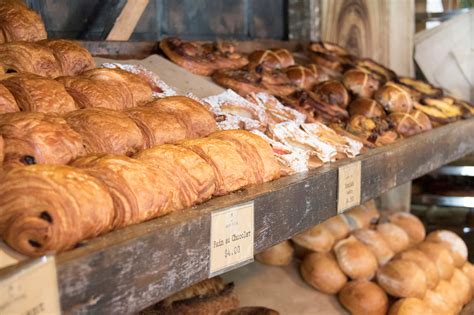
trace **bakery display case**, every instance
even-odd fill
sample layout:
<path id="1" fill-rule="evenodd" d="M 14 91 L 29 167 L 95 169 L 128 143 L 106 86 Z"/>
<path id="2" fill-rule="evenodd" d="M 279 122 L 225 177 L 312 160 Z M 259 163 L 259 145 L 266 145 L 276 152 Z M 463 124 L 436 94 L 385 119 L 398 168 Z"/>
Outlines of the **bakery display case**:
<path id="1" fill-rule="evenodd" d="M 364 314 L 410 314 L 410 309 L 427 310 L 436 305 L 448 312 L 470 314 L 474 275 L 463 241 L 440 226 L 431 227 L 410 214 L 395 212 L 373 199 L 426 174 L 473 176 L 472 166 L 449 164 L 473 152 L 474 106 L 434 85 L 411 77 L 409 73 L 389 68 L 387 64 L 342 40 L 317 40 L 291 33 L 290 40 L 250 38 L 231 42 L 164 37 L 157 41 L 112 41 L 47 39 L 46 33 L 25 28 L 24 34 L 6 29 L 0 45 L 0 139 L 3 162 L 0 186 L 0 292 L 11 292 L 23 276 L 49 275 L 44 283 L 56 293 L 52 299 L 30 307 L 68 314 L 269 314 Z M 41 19 L 19 1 L 0 1 L 0 25 L 18 21 L 7 12 L 31 15 L 31 24 L 43 31 Z M 437 198 L 437 204 L 471 208 L 470 199 L 453 195 Z M 420 195 L 412 200 L 434 201 L 432 196 Z M 10 304 L 0 297 L 0 307 L 9 311 Z M 314 6 L 313 1 L 304 2 L 300 10 Z M 23 281 L 42 282 L 32 276 Z M 291 20 L 297 6 L 291 3 Z"/>

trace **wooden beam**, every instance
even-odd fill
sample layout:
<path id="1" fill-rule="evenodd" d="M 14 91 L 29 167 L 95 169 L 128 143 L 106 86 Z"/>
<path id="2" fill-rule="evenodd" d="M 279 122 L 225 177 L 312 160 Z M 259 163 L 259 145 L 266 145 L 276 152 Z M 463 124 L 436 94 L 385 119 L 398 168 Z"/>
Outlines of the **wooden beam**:
<path id="1" fill-rule="evenodd" d="M 288 38 L 291 40 L 307 40 L 315 41 L 320 39 L 320 0 L 288 0 Z"/>
<path id="2" fill-rule="evenodd" d="M 123 41 L 129 40 L 129 39 L 135 28 L 140 18 L 149 2 L 149 0 L 128 0 L 117 19 L 115 23 L 107 37 L 106 40 Z"/>

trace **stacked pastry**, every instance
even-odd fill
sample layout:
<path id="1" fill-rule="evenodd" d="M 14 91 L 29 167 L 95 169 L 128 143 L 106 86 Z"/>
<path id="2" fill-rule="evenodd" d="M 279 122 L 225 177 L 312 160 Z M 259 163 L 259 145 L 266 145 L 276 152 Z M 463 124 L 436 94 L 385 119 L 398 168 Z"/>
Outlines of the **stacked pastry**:
<path id="1" fill-rule="evenodd" d="M 13 168 L 1 174 L 0 195 L 0 235 L 9 246 L 26 255 L 37 256 L 50 251 L 63 251 L 74 247 L 79 242 L 105 233 L 112 230 L 141 222 L 203 202 L 213 196 L 223 195 L 250 185 L 270 181 L 280 176 L 280 169 L 269 145 L 265 140 L 249 132 L 237 130 L 212 133 L 209 137 L 182 141 L 176 144 L 167 144 L 146 149 L 130 157 L 115 154 L 95 153 L 76 159 L 68 165 L 34 165 Z"/>
<path id="2" fill-rule="evenodd" d="M 373 204 L 366 204 L 352 209 L 341 215 L 331 218 L 292 238 L 293 247 L 289 241 L 279 244 L 257 255 L 256 259 L 261 262 L 273 265 L 286 265 L 292 261 L 294 250 L 302 259 L 300 270 L 303 279 L 315 289 L 328 294 L 337 294 L 341 304 L 353 314 L 386 314 L 390 308 L 389 314 L 456 314 L 471 300 L 474 290 L 473 266 L 467 261 L 467 247 L 461 238 L 452 232 L 444 230 L 432 232 L 425 237 L 425 228 L 419 219 L 408 213 L 395 213 L 380 219 L 379 214 Z"/>

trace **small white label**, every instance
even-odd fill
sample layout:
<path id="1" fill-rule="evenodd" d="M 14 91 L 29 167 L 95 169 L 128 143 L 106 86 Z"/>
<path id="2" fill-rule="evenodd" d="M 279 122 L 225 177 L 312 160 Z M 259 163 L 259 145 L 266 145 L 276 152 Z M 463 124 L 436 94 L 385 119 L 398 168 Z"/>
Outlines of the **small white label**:
<path id="1" fill-rule="evenodd" d="M 361 161 L 359 161 L 343 166 L 338 169 L 338 197 L 337 208 L 338 214 L 342 213 L 346 210 L 350 208 L 360 204 L 361 192 Z"/>
<path id="2" fill-rule="evenodd" d="M 39 315 L 47 314 L 50 315 L 61 314 L 57 281 L 56 267 L 54 257 L 44 256 L 29 263 L 9 273 L 0 276 L 0 314 Z"/>
<path id="3" fill-rule="evenodd" d="M 19 262 L 27 259 L 27 257 L 17 252 L 5 244 L 4 242 L 0 241 L 0 269 L 19 263 Z"/>
<path id="4" fill-rule="evenodd" d="M 253 261 L 254 249 L 254 201 L 247 203 L 224 210 L 212 213 L 211 218 L 210 253 L 210 275 L 213 276 L 221 273 L 250 261 Z"/>

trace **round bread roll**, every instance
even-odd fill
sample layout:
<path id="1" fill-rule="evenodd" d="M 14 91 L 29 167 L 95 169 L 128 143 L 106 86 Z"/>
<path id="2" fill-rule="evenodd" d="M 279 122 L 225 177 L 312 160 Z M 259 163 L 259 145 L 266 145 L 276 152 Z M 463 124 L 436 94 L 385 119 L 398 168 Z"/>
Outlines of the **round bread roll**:
<path id="1" fill-rule="evenodd" d="M 321 223 L 333 236 L 335 240 L 336 241 L 340 240 L 348 236 L 351 231 L 351 228 L 348 222 L 346 217 L 342 215 L 338 215 L 330 218 Z"/>
<path id="2" fill-rule="evenodd" d="M 368 207 L 364 205 L 360 205 L 353 208 L 343 213 L 344 216 L 348 217 L 349 222 L 353 221 L 356 228 L 368 228 L 371 224 L 376 222 L 380 216 L 380 214 L 376 208 Z"/>
<path id="3" fill-rule="evenodd" d="M 353 231 L 352 235 L 369 248 L 376 257 L 379 264 L 381 266 L 387 263 L 394 255 L 394 253 L 379 232 L 366 228 L 364 229 L 360 229 Z"/>
<path id="4" fill-rule="evenodd" d="M 450 252 L 445 246 L 439 243 L 425 241 L 416 247 L 426 254 L 430 260 L 434 262 L 437 268 L 440 279 L 448 280 L 452 277 L 454 269 L 454 262 Z"/>
<path id="5" fill-rule="evenodd" d="M 327 252 L 331 250 L 335 242 L 334 236 L 332 235 L 324 225 L 319 224 L 293 237 L 292 241 L 300 246 L 312 251 L 321 252 Z"/>
<path id="6" fill-rule="evenodd" d="M 468 260 L 462 267 L 461 269 L 464 274 L 466 275 L 470 282 L 471 286 L 471 287 L 473 290 L 473 295 L 474 293 L 474 267 Z"/>
<path id="7" fill-rule="evenodd" d="M 311 286 L 324 293 L 331 294 L 335 294 L 339 292 L 347 282 L 347 278 L 339 266 L 333 254 L 331 253 L 313 253 L 305 257 L 300 266 L 300 272 L 304 280 Z"/>
<path id="8" fill-rule="evenodd" d="M 432 311 L 433 314 L 440 315 L 449 315 L 454 314 L 454 311 L 443 296 L 439 293 L 433 290 L 427 290 L 427 291 L 423 300 L 426 304 Z"/>
<path id="9" fill-rule="evenodd" d="M 467 260 L 468 254 L 468 250 L 466 245 L 462 238 L 455 233 L 451 231 L 445 230 L 440 230 L 429 233 L 426 239 L 427 241 L 441 243 L 447 246 L 451 252 L 454 262 L 455 267 L 462 267 Z"/>
<path id="10" fill-rule="evenodd" d="M 455 268 L 453 275 L 449 282 L 456 292 L 461 304 L 464 305 L 468 303 L 471 299 L 472 295 L 472 290 L 469 278 L 459 269 Z"/>
<path id="11" fill-rule="evenodd" d="M 356 280 L 349 282 L 343 287 L 338 296 L 340 303 L 354 315 L 382 315 L 386 314 L 388 307 L 388 297 L 384 290 L 379 286 L 373 282 L 366 280 Z"/>
<path id="12" fill-rule="evenodd" d="M 431 308 L 427 304 L 427 303 L 420 299 L 416 298 L 404 298 L 400 299 L 392 305 L 389 311 L 388 315 L 429 315 L 433 314 Z"/>
<path id="13" fill-rule="evenodd" d="M 384 108 L 376 101 L 370 98 L 360 97 L 350 103 L 348 109 L 351 116 L 356 115 L 362 115 L 369 118 L 381 118 L 386 116 Z"/>
<path id="14" fill-rule="evenodd" d="M 403 229 L 396 225 L 392 223 L 384 223 L 378 224 L 376 228 L 392 250 L 396 253 L 398 253 L 408 248 L 410 244 L 410 239 L 407 233 Z"/>
<path id="15" fill-rule="evenodd" d="M 395 258 L 399 259 L 407 260 L 415 262 L 425 273 L 427 282 L 427 289 L 434 289 L 439 282 L 439 277 L 438 270 L 434 262 L 430 260 L 426 254 L 421 251 L 417 249 L 412 248 L 404 251 L 400 253 Z"/>
<path id="16" fill-rule="evenodd" d="M 456 289 L 451 285 L 449 281 L 443 280 L 442 279 L 436 288 L 435 287 L 435 292 L 439 293 L 444 299 L 446 303 L 455 314 L 459 312 L 462 308 L 461 299 Z"/>
<path id="17" fill-rule="evenodd" d="M 422 222 L 417 217 L 412 214 L 405 212 L 399 212 L 389 215 L 388 219 L 391 223 L 395 224 L 403 229 L 408 235 L 410 240 L 410 244 L 413 245 L 420 243 L 425 239 L 426 233 L 425 228 Z"/>
<path id="18" fill-rule="evenodd" d="M 374 275 L 378 267 L 376 256 L 372 253 L 368 247 L 351 235 L 347 238 L 339 241 L 333 249 L 340 267 L 343 272 L 352 279 L 371 279 Z"/>
<path id="19" fill-rule="evenodd" d="M 397 259 L 389 262 L 377 270 L 377 281 L 382 288 L 391 295 L 398 297 L 412 297 L 423 298 L 427 289 L 425 273 L 423 271 L 415 262 L 401 259 Z"/>
<path id="20" fill-rule="evenodd" d="M 280 266 L 285 266 L 290 264 L 293 258 L 294 249 L 293 248 L 288 240 L 286 240 L 269 248 L 260 253 L 255 255 L 255 259 L 260 262 L 267 265 Z"/>

